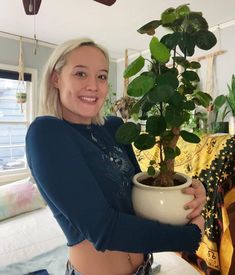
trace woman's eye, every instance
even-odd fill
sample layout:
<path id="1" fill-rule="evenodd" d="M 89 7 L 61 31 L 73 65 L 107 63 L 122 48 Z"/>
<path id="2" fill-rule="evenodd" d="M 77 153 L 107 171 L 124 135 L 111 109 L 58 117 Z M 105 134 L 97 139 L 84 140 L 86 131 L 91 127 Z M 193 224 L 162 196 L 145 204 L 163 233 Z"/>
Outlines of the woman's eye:
<path id="1" fill-rule="evenodd" d="M 86 73 L 85 72 L 81 72 L 79 71 L 75 73 L 75 75 L 81 78 L 82 78 L 86 77 Z"/>
<path id="2" fill-rule="evenodd" d="M 101 75 L 100 74 L 99 79 L 103 80 L 107 80 L 107 75 Z"/>

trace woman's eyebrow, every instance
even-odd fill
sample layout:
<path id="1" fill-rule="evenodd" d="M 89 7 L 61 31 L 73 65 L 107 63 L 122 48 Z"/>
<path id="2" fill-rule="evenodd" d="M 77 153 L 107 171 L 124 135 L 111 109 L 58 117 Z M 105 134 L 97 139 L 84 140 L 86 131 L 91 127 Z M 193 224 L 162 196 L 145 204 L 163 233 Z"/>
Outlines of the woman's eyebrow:
<path id="1" fill-rule="evenodd" d="M 87 66 L 83 65 L 75 65 L 74 68 L 89 68 Z M 106 69 L 101 69 L 98 71 L 102 71 L 107 73 L 110 71 Z"/>

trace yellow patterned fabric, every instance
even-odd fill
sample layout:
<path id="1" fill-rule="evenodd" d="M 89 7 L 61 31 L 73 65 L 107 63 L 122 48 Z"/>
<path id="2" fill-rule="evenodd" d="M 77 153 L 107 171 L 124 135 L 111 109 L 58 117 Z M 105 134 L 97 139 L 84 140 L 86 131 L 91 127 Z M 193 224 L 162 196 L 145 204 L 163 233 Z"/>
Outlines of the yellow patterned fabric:
<path id="1" fill-rule="evenodd" d="M 202 274 L 225 275 L 235 275 L 235 252 L 234 248 L 235 242 L 235 137 L 225 134 L 218 134 L 216 135 L 202 135 L 200 144 L 190 144 L 180 139 L 177 145 L 181 151 L 181 155 L 175 159 L 175 170 L 201 180 L 205 187 L 207 192 L 207 202 L 203 212 L 206 222 L 205 234 L 201 244 L 195 255 L 182 254 L 184 258 L 196 266 L 200 270 Z M 144 171 L 148 168 L 149 161 L 154 159 L 158 163 L 159 149 L 157 147 L 150 150 L 140 151 L 134 148 L 138 160 L 142 170 Z"/>

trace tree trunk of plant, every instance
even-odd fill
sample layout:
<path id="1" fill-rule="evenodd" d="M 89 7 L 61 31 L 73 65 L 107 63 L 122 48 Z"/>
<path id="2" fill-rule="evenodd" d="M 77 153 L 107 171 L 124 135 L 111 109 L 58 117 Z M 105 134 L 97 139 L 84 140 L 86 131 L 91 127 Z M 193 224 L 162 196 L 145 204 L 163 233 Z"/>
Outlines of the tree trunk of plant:
<path id="1" fill-rule="evenodd" d="M 161 171 L 157 178 L 155 179 L 158 181 L 160 181 L 160 185 L 163 186 L 174 186 L 174 182 L 173 177 L 175 173 L 174 168 L 174 159 L 170 159 L 166 161 L 166 165 L 167 167 L 166 172 Z M 176 127 L 174 127 L 173 129 L 172 127 L 172 131 L 174 135 L 174 137 L 169 142 L 165 142 L 163 145 L 164 148 L 171 148 L 175 150 L 178 140 L 180 136 L 180 128 Z"/>

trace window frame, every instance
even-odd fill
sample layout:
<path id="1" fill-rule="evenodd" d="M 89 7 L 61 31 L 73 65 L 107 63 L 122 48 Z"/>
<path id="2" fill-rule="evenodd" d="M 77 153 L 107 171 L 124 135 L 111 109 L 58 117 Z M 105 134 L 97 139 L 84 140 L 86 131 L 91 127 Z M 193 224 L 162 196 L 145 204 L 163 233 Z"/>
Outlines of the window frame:
<path id="1" fill-rule="evenodd" d="M 35 108 L 37 100 L 36 95 L 37 95 L 36 90 L 37 92 L 37 69 L 29 68 L 25 67 L 23 72 L 31 74 L 31 88 L 32 86 L 31 92 L 27 94 L 26 113 L 26 125 L 28 128 L 30 124 L 35 117 L 36 116 L 36 112 Z M 0 185 L 6 184 L 6 183 L 23 179 L 30 176 L 30 171 L 26 161 L 26 168 L 7 170 L 3 172 L 0 173 Z M 0 69 L 3 70 L 18 72 L 18 66 L 16 66 L 5 64 L 0 63 Z"/>

